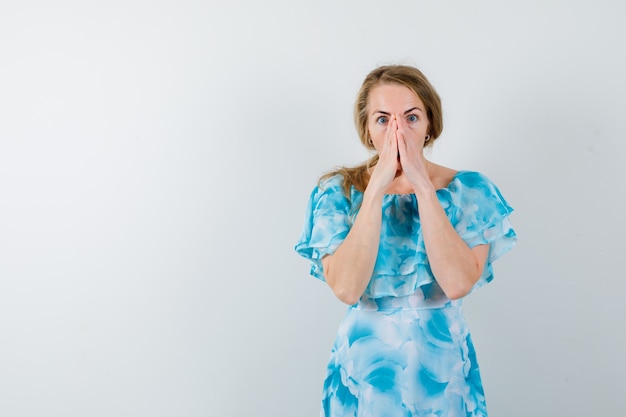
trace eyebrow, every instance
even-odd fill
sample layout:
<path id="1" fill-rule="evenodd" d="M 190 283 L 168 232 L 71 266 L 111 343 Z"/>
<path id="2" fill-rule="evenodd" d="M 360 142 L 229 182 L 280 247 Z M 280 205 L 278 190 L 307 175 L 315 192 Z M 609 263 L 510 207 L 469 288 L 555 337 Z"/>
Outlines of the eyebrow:
<path id="1" fill-rule="evenodd" d="M 405 115 L 415 110 L 417 110 L 423 113 L 423 111 L 422 109 L 417 107 L 414 107 L 404 112 Z M 378 110 L 372 113 L 373 114 L 379 113 L 387 116 L 391 115 L 389 114 L 391 113 L 380 110 Z"/>

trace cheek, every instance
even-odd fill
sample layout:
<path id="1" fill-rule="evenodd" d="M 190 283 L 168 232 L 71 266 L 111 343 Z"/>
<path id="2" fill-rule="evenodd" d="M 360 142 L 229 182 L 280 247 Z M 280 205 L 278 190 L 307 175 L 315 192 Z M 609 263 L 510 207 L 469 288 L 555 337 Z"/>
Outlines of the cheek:
<path id="1" fill-rule="evenodd" d="M 368 133 L 372 139 L 373 138 L 379 136 L 379 133 L 380 129 L 377 129 L 377 125 L 371 126 L 372 125 L 368 126 Z"/>
<path id="2" fill-rule="evenodd" d="M 371 137 L 374 142 L 385 136 L 386 131 L 384 127 L 379 126 L 375 126 L 368 129 L 370 137 Z"/>
<path id="3" fill-rule="evenodd" d="M 381 134 L 379 130 L 378 132 L 376 129 L 370 129 L 369 132 L 370 137 L 372 142 L 371 144 L 376 150 L 380 150 L 383 142 L 384 134 Z"/>

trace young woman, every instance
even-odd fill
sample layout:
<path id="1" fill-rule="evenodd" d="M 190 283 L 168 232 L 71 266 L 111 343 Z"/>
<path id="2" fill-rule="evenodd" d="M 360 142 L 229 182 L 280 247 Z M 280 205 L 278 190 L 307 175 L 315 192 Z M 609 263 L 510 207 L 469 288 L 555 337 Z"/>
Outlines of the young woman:
<path id="1" fill-rule="evenodd" d="M 471 337 L 461 309 L 462 299 L 474 289 L 492 280 L 492 262 L 515 245 L 516 235 L 507 218 L 512 210 L 493 183 L 479 172 L 459 171 L 432 163 L 424 157 L 423 149 L 436 141 L 443 129 L 441 104 L 438 94 L 419 70 L 409 66 L 383 66 L 372 71 L 364 80 L 355 105 L 355 122 L 363 146 L 375 151 L 375 156 L 360 166 L 340 169 L 322 177 L 311 194 L 304 227 L 295 251 L 312 261 L 311 274 L 327 283 L 339 299 L 350 306 L 341 324 L 331 355 L 324 387 L 321 415 L 326 417 L 365 416 L 379 417 L 412 416 L 487 416 L 485 399 Z"/>

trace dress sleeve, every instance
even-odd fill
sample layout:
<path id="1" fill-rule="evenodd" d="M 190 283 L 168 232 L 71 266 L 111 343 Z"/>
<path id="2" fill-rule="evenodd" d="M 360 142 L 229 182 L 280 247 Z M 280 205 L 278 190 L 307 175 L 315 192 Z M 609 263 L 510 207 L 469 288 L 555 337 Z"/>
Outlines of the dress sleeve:
<path id="1" fill-rule="evenodd" d="M 493 280 L 493 272 L 492 263 L 515 245 L 517 238 L 516 234 L 509 220 L 509 215 L 513 212 L 513 208 L 509 205 L 493 182 L 483 175 L 478 173 L 468 173 L 461 178 L 460 191 L 457 195 L 460 200 L 456 202 L 458 209 L 456 216 L 455 229 L 470 248 L 483 244 L 490 244 L 488 257 L 482 275 L 473 288 L 480 287 Z"/>
<path id="2" fill-rule="evenodd" d="M 311 195 L 306 210 L 304 225 L 300 238 L 295 247 L 296 253 L 310 260 L 312 264 L 310 274 L 317 278 L 325 281 L 321 259 L 328 254 L 333 254 L 337 248 L 344 240 L 350 229 L 349 215 L 350 203 L 348 199 L 343 193 L 340 178 L 333 177 L 324 184 L 315 187 Z"/>

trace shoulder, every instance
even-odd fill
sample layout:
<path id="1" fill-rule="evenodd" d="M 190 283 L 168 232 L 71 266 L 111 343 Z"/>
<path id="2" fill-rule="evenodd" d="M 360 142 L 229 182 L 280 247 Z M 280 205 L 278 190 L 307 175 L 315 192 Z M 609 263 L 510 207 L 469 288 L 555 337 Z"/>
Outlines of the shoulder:
<path id="1" fill-rule="evenodd" d="M 495 195 L 500 196 L 500 191 L 493 181 L 484 174 L 476 171 L 459 171 L 455 176 L 450 186 L 455 186 L 459 191 L 479 193 L 486 195 Z"/>
<path id="2" fill-rule="evenodd" d="M 499 189 L 485 174 L 475 171 L 459 171 L 450 185 L 449 190 L 455 201 L 462 206 L 468 204 L 472 206 L 477 205 L 485 207 L 487 209 L 494 209 L 499 212 L 503 213 L 509 213 L 513 211 L 501 193 Z"/>
<path id="3" fill-rule="evenodd" d="M 449 186 L 459 172 L 458 170 L 433 163 L 431 161 L 430 165 L 429 174 L 430 180 L 436 189 L 443 189 Z"/>
<path id="4" fill-rule="evenodd" d="M 313 210 L 323 209 L 323 208 L 331 210 L 347 211 L 350 205 L 348 198 L 344 195 L 343 186 L 344 181 L 342 175 L 338 174 L 337 175 L 325 176 L 320 179 L 312 191 L 310 198 L 310 205 Z"/>
<path id="5" fill-rule="evenodd" d="M 326 175 L 321 177 L 318 182 L 316 189 L 323 191 L 340 189 L 343 187 L 344 179 L 343 175 L 339 174 L 334 174 L 332 175 Z"/>
<path id="6" fill-rule="evenodd" d="M 484 174 L 480 172 L 474 171 L 465 170 L 461 170 L 456 173 L 453 180 L 457 181 L 467 187 L 474 188 L 478 187 L 479 188 L 483 186 L 493 185 L 493 182 Z"/>

